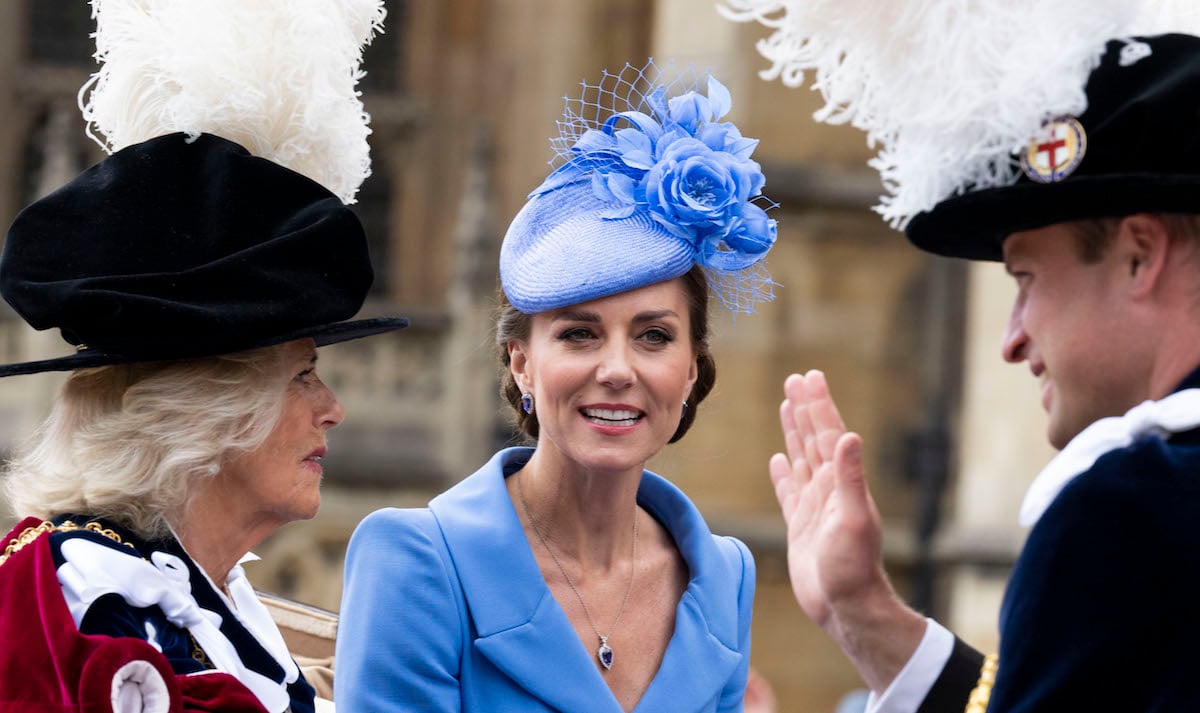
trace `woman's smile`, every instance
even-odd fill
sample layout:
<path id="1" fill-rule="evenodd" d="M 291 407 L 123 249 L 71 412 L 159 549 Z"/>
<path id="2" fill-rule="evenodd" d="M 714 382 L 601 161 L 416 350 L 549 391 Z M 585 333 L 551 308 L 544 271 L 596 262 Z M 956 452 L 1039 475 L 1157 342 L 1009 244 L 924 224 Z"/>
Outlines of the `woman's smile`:
<path id="1" fill-rule="evenodd" d="M 561 459 L 587 470 L 628 470 L 639 474 L 645 462 L 666 444 L 679 425 L 683 403 L 696 377 L 696 358 L 692 345 L 687 293 L 678 278 L 534 316 L 529 340 L 511 344 L 514 377 L 532 397 L 540 428 L 539 449 L 554 451 Z"/>
<path id="2" fill-rule="evenodd" d="M 641 422 L 645 414 L 639 410 L 629 406 L 619 405 L 593 405 L 580 409 L 580 413 L 592 424 L 603 429 L 612 429 L 616 434 L 624 433 Z"/>

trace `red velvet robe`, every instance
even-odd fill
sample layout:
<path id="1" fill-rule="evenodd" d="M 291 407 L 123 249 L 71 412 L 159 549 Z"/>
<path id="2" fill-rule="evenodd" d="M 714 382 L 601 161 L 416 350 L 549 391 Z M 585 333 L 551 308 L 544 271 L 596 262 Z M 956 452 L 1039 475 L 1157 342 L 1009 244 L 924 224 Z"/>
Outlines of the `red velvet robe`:
<path id="1" fill-rule="evenodd" d="M 0 543 L 13 549 L 0 566 L 0 656 L 0 713 L 128 713 L 128 709 L 113 704 L 117 684 L 132 675 L 161 680 L 161 686 L 153 686 L 165 692 L 170 701 L 144 709 L 149 713 L 266 713 L 260 703 L 246 687 L 226 673 L 176 674 L 165 657 L 145 640 L 80 634 L 63 599 L 46 531 L 27 543 L 20 542 L 20 534 L 43 523 L 40 519 L 28 518 L 17 525 Z"/>

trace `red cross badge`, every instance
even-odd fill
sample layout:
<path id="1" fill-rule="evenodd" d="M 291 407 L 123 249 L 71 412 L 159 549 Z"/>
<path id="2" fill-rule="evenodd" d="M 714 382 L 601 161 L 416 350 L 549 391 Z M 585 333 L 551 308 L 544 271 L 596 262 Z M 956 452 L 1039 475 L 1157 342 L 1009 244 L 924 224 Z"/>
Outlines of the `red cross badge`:
<path id="1" fill-rule="evenodd" d="M 1086 133 L 1078 120 L 1072 117 L 1060 117 L 1044 123 L 1040 132 L 1029 144 L 1019 158 L 1023 171 L 1031 180 L 1041 183 L 1049 183 L 1061 181 L 1071 175 L 1081 162 L 1086 151 L 1087 142 Z"/>

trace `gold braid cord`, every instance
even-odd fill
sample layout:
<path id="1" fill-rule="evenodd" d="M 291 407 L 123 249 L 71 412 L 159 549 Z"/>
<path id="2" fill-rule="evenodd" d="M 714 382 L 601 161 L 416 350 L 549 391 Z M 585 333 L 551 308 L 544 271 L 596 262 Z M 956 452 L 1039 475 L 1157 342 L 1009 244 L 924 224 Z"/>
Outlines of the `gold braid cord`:
<path id="1" fill-rule="evenodd" d="M 88 522 L 81 526 L 68 519 L 60 525 L 56 525 L 46 520 L 39 525 L 26 528 L 19 535 L 8 542 L 0 556 L 0 566 L 4 563 L 9 557 L 33 542 L 44 533 L 84 530 L 95 532 L 104 536 L 118 543 L 134 549 L 133 545 L 122 540 L 118 533 L 111 529 L 102 527 L 98 522 Z"/>
<path id="2" fill-rule="evenodd" d="M 38 525 L 25 528 L 19 535 L 8 542 L 0 556 L 0 566 L 4 563 L 9 557 L 35 541 L 44 533 L 77 531 L 84 530 L 98 533 L 120 544 L 136 550 L 132 544 L 124 541 L 117 532 L 111 529 L 102 527 L 98 522 L 87 522 L 82 526 L 72 521 L 68 520 L 57 526 L 48 521 L 44 521 Z M 192 645 L 192 658 L 208 669 L 215 668 L 203 650 L 189 632 L 188 634 Z"/>
<path id="3" fill-rule="evenodd" d="M 994 684 L 998 667 L 998 655 L 993 653 L 985 657 L 981 672 L 976 688 L 971 692 L 964 713 L 985 713 L 988 706 L 991 691 Z"/>

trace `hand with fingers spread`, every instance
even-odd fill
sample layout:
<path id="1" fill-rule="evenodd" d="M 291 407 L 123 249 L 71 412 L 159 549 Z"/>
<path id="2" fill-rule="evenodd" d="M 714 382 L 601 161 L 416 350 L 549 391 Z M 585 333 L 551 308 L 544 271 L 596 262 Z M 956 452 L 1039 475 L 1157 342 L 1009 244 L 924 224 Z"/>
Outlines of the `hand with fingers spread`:
<path id="1" fill-rule="evenodd" d="M 785 379 L 785 399 L 779 412 L 787 452 L 774 454 L 768 469 L 787 525 L 788 566 L 794 593 L 803 611 L 840 645 L 872 690 L 882 693 L 916 648 L 925 630 L 925 618 L 908 608 L 895 594 L 881 565 L 881 520 L 865 481 L 861 457 L 862 443 L 859 435 L 847 431 L 821 371 L 811 371 L 804 375 L 794 374 Z"/>
<path id="2" fill-rule="evenodd" d="M 863 479 L 860 437 L 847 431 L 819 371 L 806 375 L 793 375 L 785 381 L 786 399 L 781 406 L 780 414 L 787 454 L 778 453 L 770 460 L 770 473 L 788 528 L 788 561 L 795 594 L 802 608 L 819 626 L 827 627 L 834 601 L 856 596 L 857 592 L 883 576 L 880 560 L 881 537 L 879 516 Z"/>

